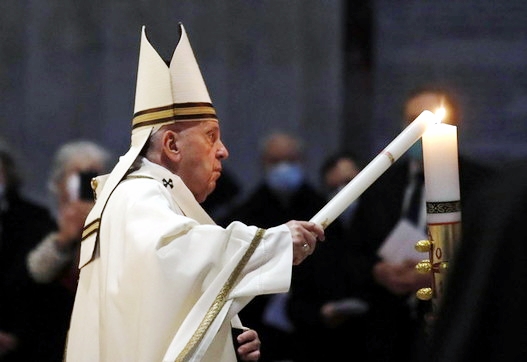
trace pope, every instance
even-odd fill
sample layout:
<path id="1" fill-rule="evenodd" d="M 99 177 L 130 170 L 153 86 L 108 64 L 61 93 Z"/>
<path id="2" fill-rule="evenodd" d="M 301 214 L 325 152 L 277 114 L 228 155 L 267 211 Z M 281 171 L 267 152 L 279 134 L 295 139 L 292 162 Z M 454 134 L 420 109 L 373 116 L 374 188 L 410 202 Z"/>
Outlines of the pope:
<path id="1" fill-rule="evenodd" d="M 237 314 L 256 295 L 286 292 L 290 286 L 293 265 L 299 264 L 315 250 L 317 242 L 324 239 L 324 230 L 314 222 L 293 220 L 267 230 L 235 221 L 225 228 L 216 225 L 200 205 L 214 189 L 222 170 L 222 161 L 228 157 L 228 150 L 221 140 L 219 122 L 183 25 L 179 23 L 180 39 L 168 65 L 151 46 L 142 28 L 130 150 L 121 157 L 110 174 L 97 177 L 92 181 L 96 194 L 96 202 L 85 222 L 81 247 L 79 280 L 65 354 L 67 362 L 98 361 L 256 361 L 260 356 L 260 341 L 256 332 L 243 326 Z M 243 330 L 234 340 L 233 329 Z"/>

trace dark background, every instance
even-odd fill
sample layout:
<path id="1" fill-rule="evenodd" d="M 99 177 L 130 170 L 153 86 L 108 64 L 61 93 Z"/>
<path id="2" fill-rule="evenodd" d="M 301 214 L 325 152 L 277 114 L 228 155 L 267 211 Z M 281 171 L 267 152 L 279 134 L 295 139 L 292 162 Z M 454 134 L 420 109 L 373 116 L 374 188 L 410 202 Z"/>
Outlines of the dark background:
<path id="1" fill-rule="evenodd" d="M 128 151 L 141 25 L 146 25 L 149 38 L 162 56 L 169 58 L 178 39 L 176 22 L 183 21 L 220 119 L 223 139 L 232 155 L 225 163 L 248 192 L 261 175 L 258 160 L 258 141 L 262 135 L 277 128 L 300 134 L 306 141 L 307 164 L 311 179 L 316 183 L 319 165 L 329 153 L 341 147 L 351 149 L 366 163 L 400 132 L 401 106 L 406 93 L 422 83 L 435 83 L 451 89 L 461 106 L 459 137 L 460 151 L 484 162 L 498 163 L 527 156 L 527 81 L 525 64 L 527 53 L 527 2 L 520 0 L 498 1 L 484 0 L 413 0 L 328 1 L 302 0 L 242 1 L 107 0 L 103 1 L 13 0 L 0 2 L 0 133 L 20 154 L 27 176 L 26 189 L 33 198 L 47 202 L 46 182 L 52 154 L 62 143 L 75 139 L 91 139 L 109 148 L 116 157 Z"/>

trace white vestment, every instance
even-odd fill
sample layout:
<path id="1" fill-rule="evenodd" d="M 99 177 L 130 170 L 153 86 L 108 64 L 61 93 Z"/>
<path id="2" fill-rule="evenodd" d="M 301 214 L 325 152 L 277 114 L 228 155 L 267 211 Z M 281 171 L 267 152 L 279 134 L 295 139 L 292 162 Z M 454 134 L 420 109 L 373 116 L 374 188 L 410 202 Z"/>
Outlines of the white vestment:
<path id="1" fill-rule="evenodd" d="M 184 361 L 236 361 L 231 334 L 231 326 L 242 326 L 236 314 L 256 295 L 286 292 L 290 286 L 292 263 L 292 240 L 288 228 L 284 225 L 268 229 L 241 271 L 236 268 L 251 245 L 259 228 L 235 222 L 224 228 L 216 225 L 196 201 L 180 178 L 159 165 L 143 160 L 142 166 L 119 184 L 109 199 L 102 215 L 94 256 L 90 258 L 93 247 L 81 248 L 80 277 L 71 322 L 66 351 L 66 362 L 139 362 L 174 361 L 185 356 Z M 188 354 L 189 340 L 198 339 Z M 224 287 L 239 272 L 230 289 Z M 223 303 L 218 303 L 218 297 L 227 290 Z M 205 331 L 201 328 L 208 319 L 209 323 Z"/>

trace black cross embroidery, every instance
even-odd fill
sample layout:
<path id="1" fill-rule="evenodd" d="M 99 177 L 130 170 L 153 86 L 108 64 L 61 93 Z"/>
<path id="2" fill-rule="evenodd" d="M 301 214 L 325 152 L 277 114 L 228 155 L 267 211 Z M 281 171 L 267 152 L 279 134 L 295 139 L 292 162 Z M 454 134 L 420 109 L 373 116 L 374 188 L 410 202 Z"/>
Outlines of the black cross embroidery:
<path id="1" fill-rule="evenodd" d="M 163 182 L 163 186 L 168 187 L 166 186 L 170 186 L 170 188 L 173 188 L 173 183 L 172 179 L 169 179 L 168 181 L 165 179 L 163 179 L 162 182 Z"/>

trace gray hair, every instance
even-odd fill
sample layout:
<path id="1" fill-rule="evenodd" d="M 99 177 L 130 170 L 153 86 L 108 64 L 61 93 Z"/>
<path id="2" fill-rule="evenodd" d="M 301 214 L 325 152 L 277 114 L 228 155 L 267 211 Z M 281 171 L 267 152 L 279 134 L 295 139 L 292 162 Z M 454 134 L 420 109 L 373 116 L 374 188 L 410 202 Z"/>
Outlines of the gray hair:
<path id="1" fill-rule="evenodd" d="M 110 153 L 103 147 L 93 142 L 85 140 L 83 140 L 69 142 L 64 144 L 56 151 L 48 181 L 48 187 L 51 192 L 55 194 L 58 185 L 66 174 L 69 168 L 78 161 L 87 162 L 94 162 L 101 165 L 104 171 L 108 171 L 109 163 L 111 157 Z"/>

